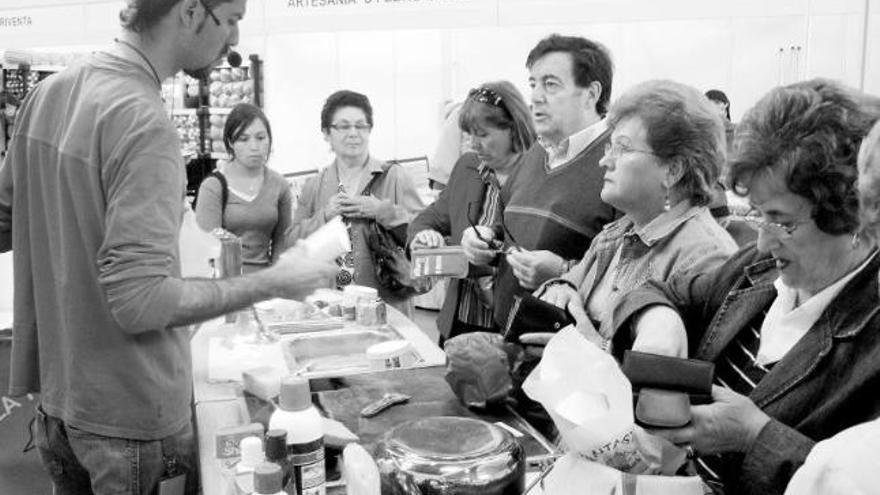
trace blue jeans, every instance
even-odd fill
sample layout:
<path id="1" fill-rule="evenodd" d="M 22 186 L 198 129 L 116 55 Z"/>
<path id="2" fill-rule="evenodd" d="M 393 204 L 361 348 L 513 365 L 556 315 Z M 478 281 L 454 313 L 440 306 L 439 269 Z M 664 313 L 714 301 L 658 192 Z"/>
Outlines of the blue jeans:
<path id="1" fill-rule="evenodd" d="M 37 407 L 35 426 L 35 443 L 43 463 L 53 482 L 55 495 L 108 494 L 153 495 L 158 493 L 158 484 L 169 469 L 186 474 L 186 495 L 198 493 L 198 459 L 192 423 L 173 435 L 160 440 L 146 441 L 109 437 L 89 433 L 68 425 L 59 419 L 45 414 L 41 407 Z"/>

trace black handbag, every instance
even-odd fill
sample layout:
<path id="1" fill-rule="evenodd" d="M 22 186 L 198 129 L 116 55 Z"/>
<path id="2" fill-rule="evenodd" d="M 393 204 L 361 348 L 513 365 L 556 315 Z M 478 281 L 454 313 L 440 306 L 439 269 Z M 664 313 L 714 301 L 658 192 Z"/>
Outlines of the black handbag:
<path id="1" fill-rule="evenodd" d="M 414 286 L 411 274 L 411 266 L 402 243 L 398 241 L 392 230 L 387 229 L 374 220 L 370 220 L 367 230 L 367 243 L 373 262 L 377 281 L 383 288 L 395 295 L 402 296 L 414 295 L 418 292 Z"/>
<path id="2" fill-rule="evenodd" d="M 568 325 L 576 323 L 574 319 L 566 309 L 544 301 L 530 294 L 515 296 L 507 321 L 502 333 L 508 342 L 518 342 L 520 335 L 528 333 L 544 333 L 548 332 L 555 333 Z"/>
<path id="3" fill-rule="evenodd" d="M 366 230 L 366 241 L 374 266 L 376 278 L 380 286 L 388 292 L 397 297 L 407 297 L 424 292 L 422 285 L 415 282 L 411 275 L 411 263 L 407 256 L 405 248 L 407 223 L 389 230 L 374 220 L 369 220 Z M 370 195 L 374 183 L 387 172 L 375 174 L 364 189 L 362 195 Z"/>

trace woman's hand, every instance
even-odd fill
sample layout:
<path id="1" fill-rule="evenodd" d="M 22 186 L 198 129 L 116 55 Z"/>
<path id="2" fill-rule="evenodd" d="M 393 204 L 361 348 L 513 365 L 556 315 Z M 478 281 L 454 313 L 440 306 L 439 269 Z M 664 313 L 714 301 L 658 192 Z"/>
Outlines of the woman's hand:
<path id="1" fill-rule="evenodd" d="M 481 266 L 490 264 L 498 254 L 498 250 L 488 244 L 480 238 L 490 241 L 495 240 L 495 234 L 493 230 L 486 226 L 478 226 L 474 227 L 469 227 L 463 231 L 462 236 L 461 245 L 469 262 L 474 265 Z M 479 234 L 474 230 L 479 228 Z"/>
<path id="2" fill-rule="evenodd" d="M 507 253 L 507 260 L 513 271 L 521 286 L 527 289 L 534 289 L 544 282 L 550 279 L 561 275 L 561 269 L 564 260 L 553 252 L 545 250 L 533 251 L 529 251 L 522 249 L 515 249 Z"/>
<path id="3" fill-rule="evenodd" d="M 747 397 L 722 387 L 713 385 L 712 392 L 713 404 L 691 406 L 692 420 L 686 427 L 674 429 L 650 430 L 651 433 L 662 437 L 681 447 L 691 446 L 699 455 L 732 452 L 744 453 L 751 449 L 760 432 L 771 418 Z"/>
<path id="4" fill-rule="evenodd" d="M 387 205 L 386 202 L 379 199 L 373 196 L 360 195 L 356 196 L 347 196 L 340 199 L 340 206 L 341 212 L 344 216 L 354 218 L 361 218 L 374 219 L 378 218 Z"/>
<path id="5" fill-rule="evenodd" d="M 416 249 L 433 248 L 445 246 L 445 239 L 441 233 L 432 229 L 426 229 L 418 232 L 414 237 L 410 245 L 410 249 L 414 250 Z"/>
<path id="6" fill-rule="evenodd" d="M 576 290 L 568 285 L 559 283 L 555 283 L 546 287 L 543 293 L 538 298 L 560 308 L 566 308 L 571 300 L 579 300 L 579 296 Z"/>
<path id="7" fill-rule="evenodd" d="M 348 194 L 344 192 L 339 192 L 330 198 L 324 208 L 324 220 L 328 221 L 334 217 L 342 214 L 342 208 L 343 202 L 347 202 L 349 198 Z"/>

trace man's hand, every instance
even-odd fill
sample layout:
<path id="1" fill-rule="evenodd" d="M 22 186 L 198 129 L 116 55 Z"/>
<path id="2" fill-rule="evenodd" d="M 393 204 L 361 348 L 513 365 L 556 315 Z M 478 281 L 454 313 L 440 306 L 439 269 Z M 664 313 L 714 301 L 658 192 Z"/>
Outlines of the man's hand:
<path id="1" fill-rule="evenodd" d="M 691 446 L 699 454 L 715 454 L 729 452 L 745 453 L 751 448 L 763 427 L 772 419 L 747 397 L 722 387 L 713 386 L 712 392 L 713 404 L 692 406 L 692 421 L 683 428 L 655 430 L 649 432 L 665 438 L 680 447 Z"/>
<path id="2" fill-rule="evenodd" d="M 275 290 L 277 297 L 300 300 L 318 288 L 328 286 L 329 282 L 339 269 L 334 262 L 311 258 L 307 254 L 307 250 L 298 242 L 297 244 L 283 252 L 275 263 L 270 267 L 262 271 L 269 278 L 269 282 Z"/>
<path id="3" fill-rule="evenodd" d="M 435 248 L 445 246 L 445 239 L 441 233 L 432 229 L 426 229 L 418 232 L 414 237 L 410 245 L 410 250 L 430 248 Z"/>
<path id="4" fill-rule="evenodd" d="M 534 251 L 530 251 L 522 249 L 508 251 L 507 259 L 513 271 L 521 286 L 528 289 L 534 289 L 544 282 L 562 274 L 563 258 L 550 251 L 544 250 Z"/>
<path id="5" fill-rule="evenodd" d="M 463 231 L 461 245 L 464 251 L 466 257 L 471 264 L 478 266 L 482 266 L 490 264 L 498 254 L 498 250 L 495 246 L 491 246 L 484 241 L 480 239 L 480 235 L 484 239 L 490 241 L 495 241 L 495 234 L 492 229 L 486 226 L 477 226 L 475 227 L 469 227 Z M 479 230 L 479 236 L 475 230 L 475 228 Z"/>

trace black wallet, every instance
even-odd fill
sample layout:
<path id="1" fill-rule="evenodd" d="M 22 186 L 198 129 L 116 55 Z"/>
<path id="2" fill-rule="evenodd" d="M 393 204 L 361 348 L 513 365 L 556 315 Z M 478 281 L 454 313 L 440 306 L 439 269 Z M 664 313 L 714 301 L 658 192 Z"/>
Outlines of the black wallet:
<path id="1" fill-rule="evenodd" d="M 690 404 L 702 404 L 711 402 L 711 391 L 714 374 L 714 364 L 706 361 L 673 357 L 627 350 L 624 355 L 622 370 L 632 384 L 635 407 L 635 420 L 643 426 L 666 428 L 684 426 L 690 419 Z"/>
<path id="2" fill-rule="evenodd" d="M 649 353 L 627 350 L 624 354 L 622 370 L 632 384 L 634 389 L 643 387 L 685 392 L 689 394 L 693 400 L 708 396 L 711 401 L 711 389 L 714 376 L 714 363 L 700 360 L 680 358 Z"/>
<path id="3" fill-rule="evenodd" d="M 528 333 L 545 332 L 555 333 L 566 326 L 575 322 L 568 310 L 542 300 L 530 294 L 515 296 L 503 333 L 505 340 L 518 343 L 520 335 Z"/>

